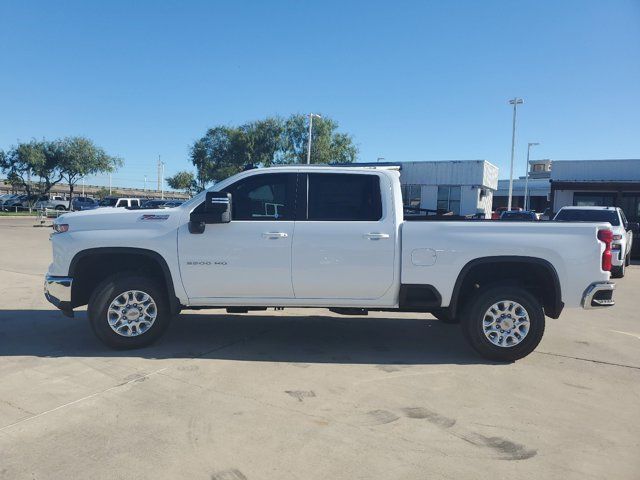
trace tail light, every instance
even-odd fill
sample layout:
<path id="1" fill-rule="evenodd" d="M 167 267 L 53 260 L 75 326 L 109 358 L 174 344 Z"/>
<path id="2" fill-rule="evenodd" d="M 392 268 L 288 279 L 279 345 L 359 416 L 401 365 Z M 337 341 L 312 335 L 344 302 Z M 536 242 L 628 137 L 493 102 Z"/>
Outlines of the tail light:
<path id="1" fill-rule="evenodd" d="M 605 244 L 605 249 L 602 254 L 602 271 L 610 271 L 612 266 L 612 260 L 611 245 L 613 238 L 613 234 L 611 230 L 598 230 L 598 239 Z"/>

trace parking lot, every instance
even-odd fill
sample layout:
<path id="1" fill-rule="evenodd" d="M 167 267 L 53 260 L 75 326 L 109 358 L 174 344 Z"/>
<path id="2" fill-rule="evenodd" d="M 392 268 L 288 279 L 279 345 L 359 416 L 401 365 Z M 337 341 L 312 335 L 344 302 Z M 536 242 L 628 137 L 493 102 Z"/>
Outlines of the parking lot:
<path id="1" fill-rule="evenodd" d="M 632 265 L 617 287 L 615 308 L 599 311 L 566 310 L 559 320 L 548 319 L 546 335 L 535 353 L 512 365 L 483 361 L 468 348 L 456 326 L 445 325 L 425 314 L 376 313 L 365 317 L 341 317 L 320 309 L 292 309 L 234 316 L 214 311 L 183 312 L 157 346 L 141 350 L 120 352 L 107 349 L 93 336 L 83 311 L 69 320 L 43 299 L 42 280 L 51 256 L 48 228 L 35 228 L 30 218 L 0 218 L 0 479 L 126 478 L 239 480 L 250 479 L 525 479 L 637 479 L 640 475 L 640 319 L 637 297 L 640 289 L 640 265 Z"/>

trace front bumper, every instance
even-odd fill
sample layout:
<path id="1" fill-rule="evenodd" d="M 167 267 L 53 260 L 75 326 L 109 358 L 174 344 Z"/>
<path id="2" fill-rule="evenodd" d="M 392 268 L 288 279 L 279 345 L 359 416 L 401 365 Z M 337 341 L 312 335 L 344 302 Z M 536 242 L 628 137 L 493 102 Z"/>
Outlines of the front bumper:
<path id="1" fill-rule="evenodd" d="M 615 305 L 613 297 L 613 292 L 615 289 L 615 283 L 609 282 L 600 282 L 598 283 L 593 283 L 586 289 L 582 299 L 582 307 L 585 309 L 590 309 L 602 307 L 607 307 Z"/>
<path id="2" fill-rule="evenodd" d="M 73 280 L 71 277 L 66 277 L 52 276 L 48 274 L 45 276 L 44 287 L 44 291 L 45 297 L 48 301 L 61 310 L 68 316 L 73 316 L 73 310 L 71 306 L 71 291 Z"/>

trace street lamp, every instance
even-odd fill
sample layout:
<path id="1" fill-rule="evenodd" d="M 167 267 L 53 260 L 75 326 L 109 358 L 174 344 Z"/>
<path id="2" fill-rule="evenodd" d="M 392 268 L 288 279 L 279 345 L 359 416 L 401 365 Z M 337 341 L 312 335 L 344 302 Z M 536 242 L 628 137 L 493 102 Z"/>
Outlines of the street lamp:
<path id="1" fill-rule="evenodd" d="M 307 164 L 311 164 L 311 151 L 312 137 L 312 133 L 313 117 L 315 117 L 320 119 L 322 118 L 319 114 L 310 113 L 309 116 L 309 127 L 308 138 L 307 159 Z"/>
<path id="2" fill-rule="evenodd" d="M 508 195 L 508 203 L 507 210 L 511 210 L 512 203 L 513 181 L 513 169 L 515 150 L 515 143 L 516 121 L 516 117 L 517 105 L 524 103 L 524 99 L 516 97 L 510 100 L 509 99 L 509 104 L 513 105 L 513 114 L 512 137 L 511 157 L 510 168 L 509 190 Z"/>
<path id="3" fill-rule="evenodd" d="M 536 146 L 540 145 L 540 144 L 536 142 L 531 142 L 533 143 L 528 143 L 527 155 L 526 172 L 525 182 L 524 201 L 524 211 L 528 210 L 528 187 L 529 171 L 530 151 L 532 146 Z"/>

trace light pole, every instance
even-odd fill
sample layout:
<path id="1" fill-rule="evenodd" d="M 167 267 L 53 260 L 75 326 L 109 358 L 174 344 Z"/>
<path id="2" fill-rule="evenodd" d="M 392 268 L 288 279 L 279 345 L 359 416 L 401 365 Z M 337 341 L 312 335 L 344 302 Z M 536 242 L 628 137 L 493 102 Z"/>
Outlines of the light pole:
<path id="1" fill-rule="evenodd" d="M 307 157 L 307 164 L 311 164 L 311 151 L 312 137 L 312 133 L 313 117 L 322 118 L 319 114 L 310 113 L 309 116 L 309 127 L 308 136 Z"/>
<path id="2" fill-rule="evenodd" d="M 532 146 L 536 146 L 540 145 L 540 144 L 536 142 L 531 142 L 533 143 L 528 143 L 527 155 L 526 172 L 525 180 L 524 203 L 524 211 L 528 210 L 528 187 L 529 169 L 530 151 Z"/>
<path id="3" fill-rule="evenodd" d="M 507 210 L 510 211 L 512 204 L 513 180 L 513 169 L 515 150 L 515 141 L 516 123 L 516 119 L 517 105 L 525 103 L 523 99 L 516 97 L 510 100 L 509 99 L 509 104 L 513 105 L 513 114 L 512 137 L 511 155 L 510 170 L 509 189 L 508 196 L 508 203 Z"/>

